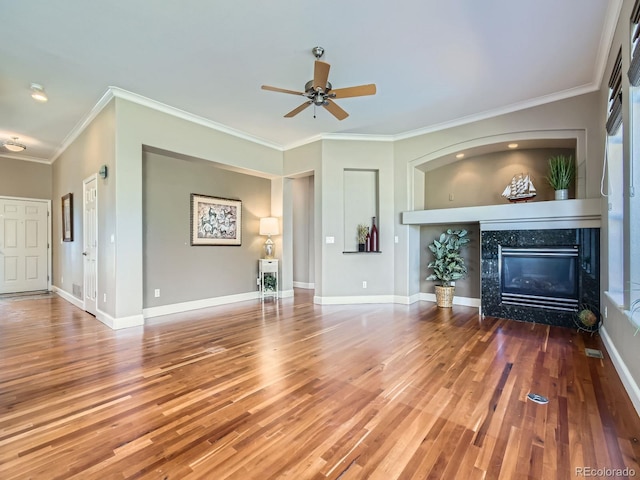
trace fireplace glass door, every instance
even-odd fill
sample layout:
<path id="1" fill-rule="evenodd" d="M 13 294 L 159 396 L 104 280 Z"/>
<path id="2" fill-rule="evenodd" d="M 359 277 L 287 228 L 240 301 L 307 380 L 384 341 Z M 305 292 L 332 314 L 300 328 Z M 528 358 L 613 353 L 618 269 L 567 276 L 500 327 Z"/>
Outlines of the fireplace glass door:
<path id="1" fill-rule="evenodd" d="M 538 307 L 570 311 L 575 309 L 578 304 L 578 246 L 534 248 L 513 248 L 500 246 L 499 251 L 499 269 L 501 302 L 505 304 Z"/>

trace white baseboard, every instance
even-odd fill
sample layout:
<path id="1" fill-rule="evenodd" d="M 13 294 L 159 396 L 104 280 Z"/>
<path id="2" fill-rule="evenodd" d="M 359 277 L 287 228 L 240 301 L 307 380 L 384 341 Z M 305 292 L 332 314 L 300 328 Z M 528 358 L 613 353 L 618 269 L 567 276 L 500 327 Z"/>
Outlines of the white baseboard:
<path id="1" fill-rule="evenodd" d="M 150 318 L 189 311 L 204 308 L 238 302 L 256 299 L 260 298 L 260 291 L 251 292 L 224 296 L 172 304 L 154 307 L 150 307 L 143 309 L 143 314 L 144 318 Z M 281 296 L 284 297 L 286 292 L 287 296 L 293 296 L 293 291 L 288 295 L 289 291 L 282 292 Z"/>
<path id="2" fill-rule="evenodd" d="M 336 296 L 330 297 L 314 296 L 314 303 L 324 305 L 337 305 L 360 304 L 389 304 L 398 303 L 409 304 L 409 297 L 404 297 L 393 295 L 370 295 L 368 296 Z"/>
<path id="3" fill-rule="evenodd" d="M 115 318 L 103 311 L 97 310 L 96 318 L 104 324 L 114 330 L 139 326 L 144 326 L 144 317 L 142 314 Z"/>
<path id="4" fill-rule="evenodd" d="M 454 294 L 453 304 L 456 305 L 466 306 L 480 308 L 481 306 L 481 299 L 477 298 L 455 296 Z M 420 300 L 432 302 L 436 303 L 436 297 L 434 293 L 425 293 L 423 292 L 419 294 L 420 296 Z"/>
<path id="5" fill-rule="evenodd" d="M 144 319 L 143 315 L 136 315 L 125 317 L 115 318 L 103 311 L 97 310 L 96 319 L 112 329 L 119 329 L 137 326 L 142 326 L 144 323 Z M 52 291 L 64 299 L 78 308 L 84 311 L 84 302 L 56 286 L 52 286 Z"/>
<path id="6" fill-rule="evenodd" d="M 605 326 L 600 327 L 600 334 L 606 349 L 612 360 L 614 366 L 635 408 L 638 415 L 640 416 L 640 389 L 627 367 L 607 332 Z"/>
<path id="7" fill-rule="evenodd" d="M 290 290 L 283 290 L 279 292 L 279 297 L 281 298 L 285 298 L 294 297 L 294 290 L 292 289 Z"/>
<path id="8" fill-rule="evenodd" d="M 60 288 L 53 285 L 51 291 L 55 293 L 61 297 L 65 300 L 77 307 L 84 310 L 84 306 L 82 301 L 71 294 Z"/>
<path id="9" fill-rule="evenodd" d="M 308 289 L 315 289 L 315 283 L 310 283 L 298 282 L 294 281 L 293 283 L 293 287 L 295 288 Z"/>

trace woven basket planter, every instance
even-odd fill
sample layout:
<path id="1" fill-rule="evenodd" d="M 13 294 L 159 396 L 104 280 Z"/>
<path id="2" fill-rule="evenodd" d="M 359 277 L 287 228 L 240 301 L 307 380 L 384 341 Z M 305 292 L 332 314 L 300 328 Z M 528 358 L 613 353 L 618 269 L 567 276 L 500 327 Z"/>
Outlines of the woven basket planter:
<path id="1" fill-rule="evenodd" d="M 435 286 L 436 302 L 438 307 L 447 308 L 452 308 L 455 286 Z"/>

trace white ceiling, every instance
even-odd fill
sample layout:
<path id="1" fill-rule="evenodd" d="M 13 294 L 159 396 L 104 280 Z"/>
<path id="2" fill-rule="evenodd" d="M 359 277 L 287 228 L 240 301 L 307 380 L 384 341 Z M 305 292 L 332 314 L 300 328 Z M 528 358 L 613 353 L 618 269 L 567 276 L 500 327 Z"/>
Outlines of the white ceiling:
<path id="1" fill-rule="evenodd" d="M 246 1 L 149 0 L 0 0 L 3 21 L 0 30 L 0 142 L 17 135 L 28 150 L 12 157 L 51 161 L 111 85 L 215 122 L 284 149 L 327 134 L 364 134 L 402 137 L 598 89 L 622 0 L 388 0 L 311 2 L 306 0 Z M 351 115 L 341 122 L 322 108 L 313 119 L 313 107 L 288 120 L 282 116 L 303 102 L 302 97 L 260 90 L 262 84 L 302 91 L 313 73 L 312 46 L 325 47 L 324 60 L 331 64 L 330 81 L 335 89 L 369 83 L 377 84 L 377 95 L 335 101 Z M 28 96 L 31 82 L 43 84 L 51 100 L 43 105 Z"/>

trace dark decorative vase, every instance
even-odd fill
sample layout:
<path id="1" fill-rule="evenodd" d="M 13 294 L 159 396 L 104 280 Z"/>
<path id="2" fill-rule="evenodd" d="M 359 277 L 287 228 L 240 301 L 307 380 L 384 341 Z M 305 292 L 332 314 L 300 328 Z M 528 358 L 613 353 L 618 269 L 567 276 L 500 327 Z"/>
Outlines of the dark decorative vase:
<path id="1" fill-rule="evenodd" d="M 364 252 L 365 250 L 365 244 L 361 244 L 363 243 L 359 244 L 358 245 L 358 251 L 360 252 Z"/>
<path id="2" fill-rule="evenodd" d="M 376 217 L 372 217 L 372 225 L 370 235 L 370 251 L 374 252 L 378 252 L 379 250 L 378 231 L 376 224 Z"/>

